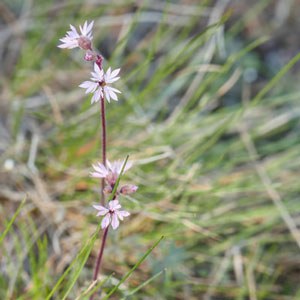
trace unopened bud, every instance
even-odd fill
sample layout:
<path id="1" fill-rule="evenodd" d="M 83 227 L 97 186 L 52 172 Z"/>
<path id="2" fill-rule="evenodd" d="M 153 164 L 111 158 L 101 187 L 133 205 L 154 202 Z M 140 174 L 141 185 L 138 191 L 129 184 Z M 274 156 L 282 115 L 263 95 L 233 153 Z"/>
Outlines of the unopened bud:
<path id="1" fill-rule="evenodd" d="M 94 61 L 96 59 L 96 55 L 93 51 L 89 50 L 87 50 L 85 54 L 84 59 L 87 61 Z"/>
<path id="2" fill-rule="evenodd" d="M 136 192 L 138 188 L 137 186 L 133 185 L 126 185 L 122 187 L 121 186 L 120 192 L 121 194 L 126 195 L 132 194 Z"/>
<path id="3" fill-rule="evenodd" d="M 95 61 L 97 65 L 98 65 L 101 70 L 102 68 L 103 57 L 99 54 L 98 56 L 97 54 L 96 60 L 97 61 Z"/>
<path id="4" fill-rule="evenodd" d="M 104 187 L 103 192 L 105 194 L 110 194 L 112 191 L 112 187 L 109 185 L 108 185 Z"/>
<path id="5" fill-rule="evenodd" d="M 96 60 L 96 56 L 97 57 L 95 52 L 91 51 L 92 50 L 88 50 L 85 52 L 84 59 L 87 61 L 92 61 Z"/>

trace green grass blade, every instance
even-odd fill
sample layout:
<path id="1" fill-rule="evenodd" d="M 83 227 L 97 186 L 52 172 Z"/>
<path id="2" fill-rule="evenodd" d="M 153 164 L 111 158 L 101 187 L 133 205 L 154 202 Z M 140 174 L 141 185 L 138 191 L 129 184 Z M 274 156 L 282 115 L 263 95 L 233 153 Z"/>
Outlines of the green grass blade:
<path id="1" fill-rule="evenodd" d="M 293 57 L 279 72 L 275 75 L 261 91 L 254 97 L 253 102 L 254 105 L 262 99 L 278 82 L 300 59 L 300 53 L 299 53 Z"/>
<path id="2" fill-rule="evenodd" d="M 150 283 L 155 279 L 165 272 L 165 269 L 162 270 L 144 282 L 127 294 L 125 297 L 121 298 L 121 300 L 123 300 L 128 299 L 126 298 L 135 294 L 135 293 L 145 286 Z"/>
<path id="3" fill-rule="evenodd" d="M 64 295 L 62 299 L 65 300 L 69 294 L 77 280 L 81 273 L 81 271 L 85 264 L 88 258 L 92 248 L 94 244 L 95 238 L 96 240 L 97 235 L 96 235 L 93 240 L 93 242 L 89 244 L 89 245 L 82 254 L 82 259 L 78 259 L 80 260 L 79 264 L 74 271 L 74 274 L 70 280 L 68 284 L 68 288 Z M 76 261 L 77 263 L 77 260 Z"/>
<path id="4" fill-rule="evenodd" d="M 22 201 L 18 208 L 11 219 L 6 226 L 3 233 L 0 236 L 0 245 L 1 245 L 3 240 L 9 231 L 13 224 L 15 220 L 21 211 L 21 210 L 23 207 L 26 201 L 26 196 Z"/>
<path id="5" fill-rule="evenodd" d="M 134 266 L 120 281 L 103 299 L 104 300 L 108 299 L 118 288 L 126 279 L 130 277 L 130 276 L 139 266 L 148 256 L 153 250 L 161 241 L 164 237 L 165 236 L 161 236 L 157 242 L 148 250 Z"/>
<path id="6" fill-rule="evenodd" d="M 78 296 L 75 300 L 80 300 L 87 299 L 92 295 L 101 287 L 107 282 L 110 280 L 113 275 L 114 274 L 110 274 L 105 280 L 98 282 L 95 286 L 95 282 L 92 283 L 82 294 Z"/>
<path id="7" fill-rule="evenodd" d="M 84 265 L 86 258 L 90 252 L 92 248 L 100 230 L 100 225 L 98 225 L 98 227 L 94 234 L 92 236 L 86 243 L 83 247 L 80 252 L 67 269 L 64 273 L 59 279 L 45 300 L 49 300 L 58 289 L 61 285 L 63 281 L 70 272 L 75 264 L 80 260 L 81 260 L 81 262 L 78 269 L 82 270 L 82 265 Z M 74 278 L 79 276 L 80 272 L 80 271 L 76 273 L 72 281 L 71 279 L 70 287 L 74 285 Z M 70 288 L 68 288 L 69 292 Z"/>
<path id="8" fill-rule="evenodd" d="M 115 184 L 109 200 L 110 201 L 114 199 L 117 189 L 119 185 L 119 183 L 124 172 L 124 170 L 129 158 L 129 155 L 127 155 L 124 162 L 119 176 L 118 176 L 117 180 Z"/>

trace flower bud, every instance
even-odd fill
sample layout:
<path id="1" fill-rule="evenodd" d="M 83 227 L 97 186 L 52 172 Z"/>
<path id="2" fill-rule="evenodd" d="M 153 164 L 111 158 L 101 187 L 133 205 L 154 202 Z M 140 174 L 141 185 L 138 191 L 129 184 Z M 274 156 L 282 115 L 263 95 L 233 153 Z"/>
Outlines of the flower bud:
<path id="1" fill-rule="evenodd" d="M 112 191 L 113 190 L 111 186 L 110 185 L 106 185 L 103 190 L 103 193 L 106 194 L 110 194 Z"/>
<path id="2" fill-rule="evenodd" d="M 101 70 L 102 68 L 103 57 L 101 55 L 97 55 L 95 61 L 97 65 L 98 65 Z"/>
<path id="3" fill-rule="evenodd" d="M 126 195 L 132 194 L 136 192 L 138 188 L 138 186 L 132 185 L 123 185 L 125 186 L 121 187 L 120 192 L 121 194 Z"/>
<path id="4" fill-rule="evenodd" d="M 93 51 L 89 50 L 87 50 L 85 54 L 84 59 L 87 61 L 94 61 L 96 59 L 96 55 Z"/>

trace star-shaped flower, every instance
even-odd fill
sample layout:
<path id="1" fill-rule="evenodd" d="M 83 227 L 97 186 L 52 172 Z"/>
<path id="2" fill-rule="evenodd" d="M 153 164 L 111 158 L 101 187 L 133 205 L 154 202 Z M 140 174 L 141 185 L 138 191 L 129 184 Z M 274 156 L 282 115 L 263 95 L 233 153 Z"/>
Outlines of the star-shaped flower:
<path id="1" fill-rule="evenodd" d="M 121 205 L 120 205 L 118 200 L 113 200 L 108 203 L 108 208 L 105 207 L 100 205 L 93 205 L 93 207 L 97 210 L 98 210 L 97 216 L 104 216 L 103 221 L 102 219 L 101 225 L 102 229 L 106 228 L 111 224 L 114 230 L 118 228 L 119 226 L 119 219 L 123 220 L 124 217 L 128 217 L 130 214 L 129 212 L 120 210 L 121 209 Z"/>
<path id="2" fill-rule="evenodd" d="M 76 29 L 73 25 L 70 25 L 71 30 L 67 31 L 66 36 L 62 38 L 59 40 L 63 43 L 59 45 L 58 46 L 58 47 L 72 49 L 77 47 L 81 48 L 85 50 L 91 50 L 91 42 L 93 38 L 92 34 L 92 30 L 94 22 L 93 20 L 89 25 L 87 21 L 86 20 L 82 28 L 81 24 L 80 27 L 79 25 L 81 35 L 78 33 Z"/>
<path id="3" fill-rule="evenodd" d="M 99 162 L 97 164 L 93 165 L 94 171 L 95 172 L 91 172 L 90 175 L 95 178 L 105 178 L 108 184 L 113 185 L 115 184 L 121 172 L 123 165 L 125 161 L 120 161 L 120 160 L 112 162 L 112 163 L 107 160 L 106 164 L 108 165 L 106 166 Z M 132 162 L 128 161 L 125 166 L 124 171 L 125 172 L 132 167 Z"/>
<path id="4" fill-rule="evenodd" d="M 99 101 L 101 96 L 103 98 L 103 94 L 109 103 L 111 98 L 116 101 L 118 101 L 117 93 L 122 93 L 117 89 L 111 87 L 110 84 L 118 80 L 120 77 L 116 76 L 120 73 L 120 68 L 112 71 L 110 67 L 105 74 L 102 68 L 101 70 L 95 62 L 94 67 L 94 72 L 91 72 L 92 78 L 91 76 L 91 81 L 85 81 L 78 86 L 87 90 L 85 93 L 92 93 L 94 94 L 91 100 L 92 104 Z"/>

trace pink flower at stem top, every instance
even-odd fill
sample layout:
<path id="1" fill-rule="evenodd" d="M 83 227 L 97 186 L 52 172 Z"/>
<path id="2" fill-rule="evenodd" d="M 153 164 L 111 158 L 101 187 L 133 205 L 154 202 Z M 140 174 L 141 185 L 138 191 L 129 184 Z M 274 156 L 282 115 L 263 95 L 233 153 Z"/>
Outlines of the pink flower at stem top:
<path id="1" fill-rule="evenodd" d="M 122 93 L 117 89 L 111 87 L 110 84 L 113 83 L 119 79 L 118 75 L 121 69 L 117 69 L 112 71 L 110 67 L 105 74 L 103 69 L 100 69 L 96 62 L 94 65 L 94 72 L 91 72 L 92 78 L 91 76 L 91 81 L 85 81 L 80 84 L 79 87 L 86 89 L 85 93 L 93 93 L 93 96 L 91 100 L 92 104 L 99 101 L 101 97 L 105 96 L 105 97 L 108 102 L 112 99 L 118 101 L 117 93 Z"/>
<path id="2" fill-rule="evenodd" d="M 120 205 L 118 200 L 113 200 L 108 203 L 108 208 L 105 207 L 100 205 L 93 205 L 93 207 L 97 210 L 98 210 L 97 216 L 104 216 L 103 221 L 102 219 L 101 225 L 102 229 L 106 228 L 111 224 L 114 230 L 118 228 L 119 226 L 119 220 L 123 220 L 125 216 L 126 217 L 127 217 L 131 214 L 129 212 L 121 210 L 121 205 Z"/>
<path id="3" fill-rule="evenodd" d="M 83 26 L 79 26 L 81 35 L 78 33 L 76 28 L 72 25 L 70 23 L 70 26 L 71 30 L 67 31 L 66 35 L 62 38 L 59 40 L 63 43 L 57 46 L 60 48 L 64 48 L 71 49 L 78 47 L 85 50 L 91 50 L 91 42 L 93 38 L 92 34 L 92 30 L 94 22 L 93 20 L 89 25 L 87 21 L 86 20 Z"/>

